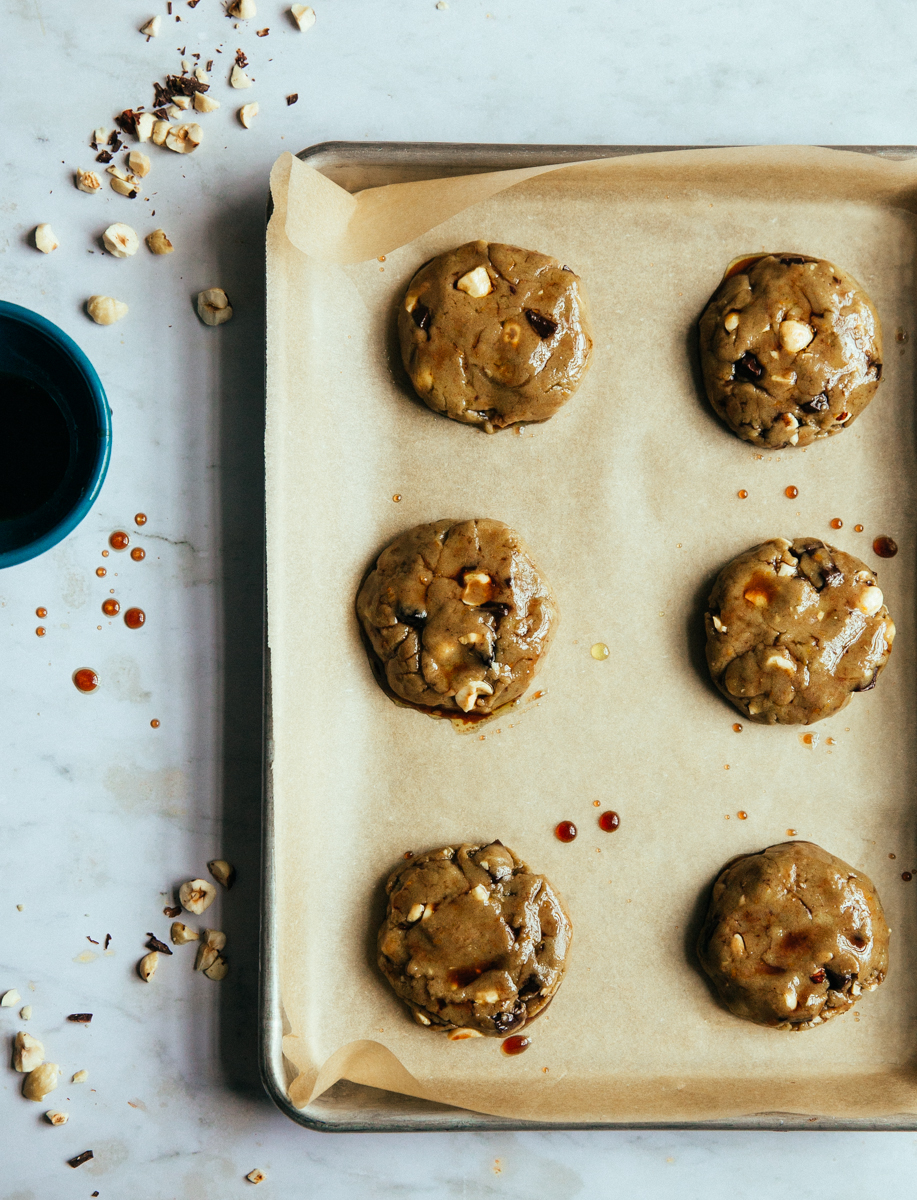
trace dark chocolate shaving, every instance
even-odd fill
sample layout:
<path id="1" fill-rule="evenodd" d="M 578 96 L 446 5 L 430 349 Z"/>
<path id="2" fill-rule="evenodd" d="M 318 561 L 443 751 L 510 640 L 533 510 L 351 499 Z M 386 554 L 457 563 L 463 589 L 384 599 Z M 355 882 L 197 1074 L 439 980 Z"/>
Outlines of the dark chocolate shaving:
<path id="1" fill-rule="evenodd" d="M 115 117 L 115 121 L 124 132 L 130 135 L 136 135 L 136 114 L 134 110 L 128 109 L 124 109 L 119 115 Z"/>
<path id="2" fill-rule="evenodd" d="M 526 309 L 525 315 L 530 325 L 539 337 L 546 339 L 552 337 L 555 333 L 557 329 L 557 323 L 551 319 L 534 310 Z"/>
<path id="3" fill-rule="evenodd" d="M 269 29 L 267 27 L 263 29 L 256 32 L 256 36 L 260 38 L 265 37 L 269 35 Z"/>
<path id="4" fill-rule="evenodd" d="M 113 156 L 109 151 L 103 150 L 97 155 L 94 161 L 107 164 L 113 161 Z"/>
<path id="5" fill-rule="evenodd" d="M 73 1168 L 77 1168 L 86 1162 L 94 1158 L 94 1154 L 92 1150 L 87 1150 L 72 1158 L 67 1160 L 68 1165 Z"/>
<path id="6" fill-rule="evenodd" d="M 179 916 L 182 910 L 180 906 L 176 905 L 176 906 L 166 906 L 163 911 L 165 915 L 171 919 Z"/>
<path id="7" fill-rule="evenodd" d="M 146 944 L 149 949 L 170 955 L 173 953 L 169 947 L 152 933 L 148 932 L 148 941 Z"/>
<path id="8" fill-rule="evenodd" d="M 74 1013 L 68 1015 L 67 1018 L 68 1022 L 87 1024 L 91 1022 L 93 1014 L 91 1013 Z"/>
<path id="9" fill-rule="evenodd" d="M 287 106 L 291 106 L 297 102 L 299 98 L 298 93 L 294 93 L 287 96 L 286 99 Z"/>
<path id="10" fill-rule="evenodd" d="M 239 48 L 236 53 L 235 60 L 236 64 L 241 68 L 245 68 L 248 64 L 248 60 L 243 50 Z"/>
<path id="11" fill-rule="evenodd" d="M 413 309 L 411 314 L 415 324 L 419 328 L 423 331 L 427 331 L 429 329 L 432 319 L 431 311 L 424 305 L 418 302 Z"/>

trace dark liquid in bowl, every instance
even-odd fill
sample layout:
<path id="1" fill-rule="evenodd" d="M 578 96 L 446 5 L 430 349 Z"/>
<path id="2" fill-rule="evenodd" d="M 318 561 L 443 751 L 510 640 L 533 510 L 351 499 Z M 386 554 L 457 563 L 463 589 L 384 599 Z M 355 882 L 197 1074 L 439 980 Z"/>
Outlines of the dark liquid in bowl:
<path id="1" fill-rule="evenodd" d="M 65 417 L 51 395 L 40 385 L 24 377 L 0 372 L 0 520 L 7 520 L 25 516 L 37 510 L 52 497 L 64 480 L 70 462 L 71 438 Z"/>

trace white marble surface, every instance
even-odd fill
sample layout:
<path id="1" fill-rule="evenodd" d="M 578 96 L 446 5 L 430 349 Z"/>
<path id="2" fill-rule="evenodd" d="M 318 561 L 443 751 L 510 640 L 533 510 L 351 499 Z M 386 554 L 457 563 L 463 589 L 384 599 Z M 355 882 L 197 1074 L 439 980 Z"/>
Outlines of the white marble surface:
<path id="1" fill-rule="evenodd" d="M 301 36 L 276 0 L 258 0 L 258 19 L 236 32 L 216 0 L 178 1 L 159 38 L 147 43 L 135 30 L 165 2 L 2 0 L 0 297 L 38 310 L 70 333 L 95 361 L 114 410 L 114 457 L 100 500 L 78 531 L 41 559 L 0 573 L 0 791 L 5 833 L 0 843 L 0 990 L 17 987 L 34 1011 L 29 1026 L 66 1075 L 86 1067 L 88 1082 L 63 1086 L 40 1107 L 22 1100 L 14 1072 L 0 1073 L 0 1198 L 225 1197 L 247 1195 L 246 1171 L 265 1170 L 264 1195 L 340 1197 L 764 1196 L 791 1189 L 797 1197 L 908 1195 L 917 1158 L 913 1134 L 596 1133 L 330 1136 L 303 1130 L 278 1113 L 260 1089 L 256 1063 L 261 571 L 262 239 L 268 169 L 278 152 L 332 139 L 691 143 L 752 142 L 917 143 L 913 55 L 917 10 L 903 0 L 790 6 L 783 0 L 728 6 L 701 1 L 452 0 L 444 12 L 431 0 L 315 0 L 319 23 Z M 89 135 L 124 106 L 151 102 L 150 81 L 179 68 L 179 46 L 217 60 L 212 91 L 224 108 L 201 119 L 208 139 L 193 157 L 156 152 L 144 199 L 83 195 L 72 187 L 72 171 L 92 164 Z M 148 929 L 166 933 L 162 908 L 172 887 L 222 852 L 239 864 L 240 880 L 215 911 L 231 939 L 233 974 L 223 986 L 205 980 L 175 955 L 148 987 L 133 974 Z M 177 246 L 172 257 L 116 261 L 101 254 L 97 236 L 118 218 L 144 233 L 161 224 Z M 236 319 L 222 331 L 203 328 L 192 313 L 191 296 L 212 284 L 226 287 L 236 307 Z M 130 317 L 110 329 L 93 326 L 79 306 L 91 292 L 108 292 L 130 303 Z M 136 633 L 100 613 L 110 588 L 123 603 L 143 606 L 149 623 Z M 256 84 L 249 93 L 232 93 L 225 81 L 237 45 L 248 53 Z M 48 259 L 30 247 L 27 234 L 40 221 L 52 222 L 62 246 Z M 143 563 L 101 549 L 119 526 L 148 552 Z M 84 664 L 98 669 L 104 686 L 90 698 L 74 691 L 70 673 Z M 239 103 L 255 99 L 263 111 L 248 132 L 232 118 Z M 40 1116 L 49 1105 L 70 1111 L 70 1123 L 54 1130 Z M 0 1037 L 21 1028 L 16 1009 L 0 1009 Z M 96 1159 L 73 1172 L 64 1160 L 90 1147 Z M 35 637 L 37 606 L 48 608 L 46 638 Z M 94 1012 L 89 1027 L 64 1020 L 78 1010 Z M 108 956 L 86 939 L 113 938 Z M 143 531 L 132 524 L 138 510 L 150 515 Z"/>

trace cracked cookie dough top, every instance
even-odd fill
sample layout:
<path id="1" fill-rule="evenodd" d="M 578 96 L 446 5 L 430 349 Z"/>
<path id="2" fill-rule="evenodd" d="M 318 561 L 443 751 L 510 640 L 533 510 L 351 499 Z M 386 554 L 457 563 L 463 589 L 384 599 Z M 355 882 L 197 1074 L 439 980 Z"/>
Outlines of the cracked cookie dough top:
<path id="1" fill-rule="evenodd" d="M 592 345 L 579 276 L 549 256 L 507 245 L 475 240 L 434 259 L 417 271 L 398 311 L 398 327 L 403 363 L 419 396 L 431 409 L 459 422 L 477 425 L 489 433 L 519 422 L 541 422 L 550 418 L 576 391 L 588 367 Z"/>
<path id="2" fill-rule="evenodd" d="M 398 996 L 408 1004 L 419 1024 L 438 1030 L 463 1029 L 487 1036 L 503 1037 L 516 1032 L 545 1009 L 562 982 L 572 931 L 570 920 L 550 883 L 532 870 L 498 840 L 486 846 L 463 845 L 446 847 L 417 857 L 397 869 L 387 881 L 388 912 L 378 934 L 379 966 Z"/>
<path id="3" fill-rule="evenodd" d="M 559 616 L 553 593 L 531 560 L 519 535 L 500 521 L 481 519 L 456 522 L 444 519 L 407 530 L 383 551 L 357 596 L 357 613 L 387 684 L 394 694 L 411 704 L 453 713 L 483 716 L 522 695 L 533 678 L 555 632 Z"/>
<path id="4" fill-rule="evenodd" d="M 847 704 L 853 692 L 871 690 L 890 656 L 895 630 L 873 572 L 858 559 L 811 537 L 793 540 L 773 539 L 740 555 L 721 571 L 711 592 L 705 617 L 707 662 L 715 685 L 748 719 L 765 724 L 809 724 L 835 714 Z"/>
<path id="5" fill-rule="evenodd" d="M 709 910 L 699 939 L 698 952 L 703 967 L 714 983 L 722 1002 L 736 1015 L 762 1025 L 789 1030 L 809 1029 L 852 1008 L 863 991 L 871 991 L 884 981 L 887 972 L 889 931 L 875 887 L 865 875 L 811 842 L 789 842 L 738 859 L 725 867 L 714 886 Z"/>
<path id="6" fill-rule="evenodd" d="M 700 321 L 701 362 L 708 397 L 716 413 L 743 439 L 767 447 L 803 446 L 846 429 L 872 400 L 882 373 L 882 340 L 878 315 L 862 287 L 847 273 L 827 261 L 799 255 L 776 254 L 743 261 L 726 276 L 709 303 Z"/>

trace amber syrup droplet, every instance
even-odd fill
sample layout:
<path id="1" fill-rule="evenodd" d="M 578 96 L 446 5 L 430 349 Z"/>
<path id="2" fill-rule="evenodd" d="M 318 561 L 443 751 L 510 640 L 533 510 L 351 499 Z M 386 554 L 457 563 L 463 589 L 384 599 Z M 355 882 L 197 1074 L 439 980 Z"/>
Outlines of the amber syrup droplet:
<path id="1" fill-rule="evenodd" d="M 856 524 L 854 528 L 856 532 L 863 532 L 865 527 L 861 524 Z"/>
<path id="2" fill-rule="evenodd" d="M 906 871 L 902 873 L 901 877 L 903 881 L 907 882 L 911 881 L 913 877 L 911 872 Z"/>
<path id="3" fill-rule="evenodd" d="M 38 637 L 44 637 L 46 633 L 46 628 L 42 626 L 37 626 L 35 632 Z"/>
<path id="4" fill-rule="evenodd" d="M 818 734 L 806 733 L 798 736 L 801 743 L 807 746 L 813 746 L 817 745 L 818 739 Z"/>
<path id="5" fill-rule="evenodd" d="M 98 567 L 96 570 L 96 574 L 99 578 L 106 576 L 107 572 L 105 567 Z"/>
<path id="6" fill-rule="evenodd" d="M 895 860 L 897 855 L 893 853 L 889 853 L 888 858 L 891 860 Z"/>
<path id="7" fill-rule="evenodd" d="M 787 836 L 793 837 L 797 835 L 797 830 L 789 828 L 785 831 Z"/>
<path id="8" fill-rule="evenodd" d="M 99 685 L 99 679 L 97 673 L 93 670 L 89 668 L 81 668 L 74 672 L 72 678 L 75 686 L 80 692 L 88 694 L 95 691 Z"/>
<path id="9" fill-rule="evenodd" d="M 131 559 L 138 562 L 141 561 L 145 558 L 145 550 L 141 547 L 136 547 L 131 550 L 130 555 Z"/>
<path id="10" fill-rule="evenodd" d="M 146 524 L 148 519 L 146 514 L 141 512 L 136 514 L 134 518 L 135 523 L 138 527 Z"/>
<path id="11" fill-rule="evenodd" d="M 609 647 L 605 644 L 601 643 L 597 643 L 592 645 L 590 652 L 592 657 L 597 661 L 601 661 L 605 660 L 609 657 L 610 653 Z"/>
<path id="12" fill-rule="evenodd" d="M 414 852 L 410 851 L 404 852 L 403 857 L 406 860 L 411 860 L 414 856 Z"/>
<path id="13" fill-rule="evenodd" d="M 606 832 L 612 832 L 618 829 L 620 824 L 620 819 L 618 814 L 612 809 L 601 814 L 598 819 L 598 823 L 601 829 Z"/>
<path id="14" fill-rule="evenodd" d="M 138 629 L 145 624 L 146 617 L 143 610 L 135 607 L 125 611 L 124 616 L 124 621 L 127 626 L 132 629 Z"/>
<path id="15" fill-rule="evenodd" d="M 512 1056 L 520 1054 L 527 1050 L 531 1044 L 531 1039 L 522 1035 L 513 1035 L 503 1040 L 501 1047 L 502 1052 L 508 1056 Z"/>
<path id="16" fill-rule="evenodd" d="M 885 535 L 876 538 L 873 544 L 873 550 L 876 555 L 883 558 L 890 558 L 895 556 L 898 552 L 898 548 L 897 543 L 891 538 Z"/>
<path id="17" fill-rule="evenodd" d="M 785 490 L 785 494 L 788 498 L 793 499 L 797 497 L 799 493 L 797 487 L 790 485 Z"/>
<path id="18" fill-rule="evenodd" d="M 150 723 L 151 727 L 155 729 L 159 728 L 161 723 L 159 719 L 153 718 Z"/>
<path id="19" fill-rule="evenodd" d="M 843 527 L 843 523 L 842 519 L 838 518 L 833 518 L 830 523 L 832 529 L 838 530 Z"/>
<path id="20" fill-rule="evenodd" d="M 747 819 L 748 815 L 746 811 L 741 810 L 736 813 L 738 819 L 743 821 Z"/>
<path id="21" fill-rule="evenodd" d="M 600 801 L 596 800 L 594 801 L 593 802 L 593 806 L 596 807 L 600 807 Z"/>
<path id="22" fill-rule="evenodd" d="M 104 557 L 109 557 L 109 550 L 106 549 L 101 551 L 101 556 Z"/>
<path id="23" fill-rule="evenodd" d="M 577 828 L 573 822 L 567 820 L 559 823 L 555 829 L 555 836 L 561 841 L 565 843 L 570 843 L 577 837 Z"/>
<path id="24" fill-rule="evenodd" d="M 748 493 L 746 489 L 742 489 L 737 492 L 738 499 L 744 499 L 748 498 Z"/>
<path id="25" fill-rule="evenodd" d="M 732 727 L 734 732 L 739 733 L 743 731 L 743 727 L 741 723 L 734 723 Z"/>
<path id="26" fill-rule="evenodd" d="M 109 544 L 112 549 L 120 551 L 126 549 L 130 541 L 129 535 L 124 531 L 120 530 L 112 533 L 109 539 Z"/>
<path id="27" fill-rule="evenodd" d="M 117 615 L 120 611 L 120 604 L 116 599 L 108 598 L 102 604 L 102 610 L 105 615 L 111 617 Z"/>
<path id="28" fill-rule="evenodd" d="M 392 496 L 392 500 L 395 504 L 401 502 L 402 498 L 401 494 L 395 494 Z"/>
<path id="29" fill-rule="evenodd" d="M 35 615 L 40 618 L 44 618 L 48 616 L 47 611 L 44 607 L 40 607 L 35 610 Z"/>

